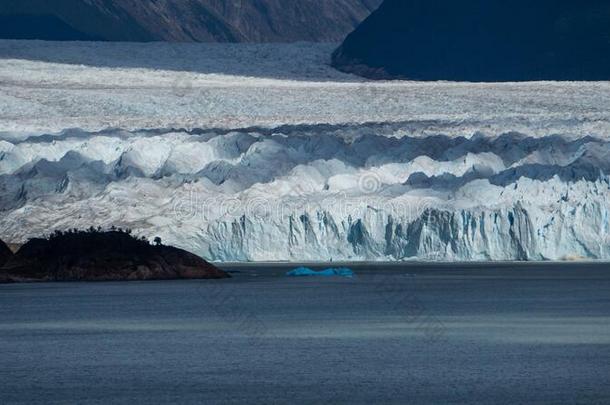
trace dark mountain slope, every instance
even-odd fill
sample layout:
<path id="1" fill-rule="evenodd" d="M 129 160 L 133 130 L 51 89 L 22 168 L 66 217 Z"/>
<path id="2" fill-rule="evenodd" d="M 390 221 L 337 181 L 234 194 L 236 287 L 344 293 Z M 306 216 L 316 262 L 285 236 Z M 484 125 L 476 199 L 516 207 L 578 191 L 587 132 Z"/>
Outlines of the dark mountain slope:
<path id="1" fill-rule="evenodd" d="M 341 70 L 373 78 L 404 78 L 426 80 L 488 81 L 563 80 L 610 80 L 610 2 L 599 0 L 520 0 L 500 1 L 478 0 L 385 0 L 382 6 L 351 34 L 333 56 L 333 65 Z"/>
<path id="2" fill-rule="evenodd" d="M 52 15 L 37 15 L 17 14 L 15 15 L 0 15 L 0 38 L 23 39 L 35 39 L 42 38 L 59 41 L 68 40 L 80 40 L 84 41 L 97 40 L 101 39 L 94 36 L 88 35 L 75 29 L 67 24 L 57 17 Z"/>
<path id="3" fill-rule="evenodd" d="M 12 251 L 9 248 L 1 239 L 0 242 L 0 267 L 2 267 L 13 255 Z"/>
<path id="4" fill-rule="evenodd" d="M 4 0 L 0 4 L 0 13 L 4 27 L 0 32 L 0 38 L 24 38 L 81 40 L 90 38 L 115 41 L 190 41 L 213 42 L 281 42 L 304 41 L 340 41 L 377 7 L 382 0 L 159 0 L 153 1 L 125 0 Z M 66 33 L 71 31 L 74 35 L 66 37 Z"/>

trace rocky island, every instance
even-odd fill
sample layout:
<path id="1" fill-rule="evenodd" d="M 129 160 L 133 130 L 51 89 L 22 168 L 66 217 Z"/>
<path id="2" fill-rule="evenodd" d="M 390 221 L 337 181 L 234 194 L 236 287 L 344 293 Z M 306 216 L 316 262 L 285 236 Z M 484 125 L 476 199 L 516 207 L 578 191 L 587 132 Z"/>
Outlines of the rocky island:
<path id="1" fill-rule="evenodd" d="M 177 248 L 162 245 L 160 239 L 156 239 L 154 245 L 143 239 L 136 238 L 128 231 L 117 230 L 105 231 L 91 229 L 87 231 L 56 232 L 48 238 L 31 240 L 22 246 L 14 255 L 0 246 L 0 282 L 84 281 L 125 281 L 148 280 L 197 279 L 217 279 L 230 277 L 229 275 L 196 255 Z M 7 258 L 2 265 L 2 257 Z M 7 251 L 12 254 L 3 254 Z"/>

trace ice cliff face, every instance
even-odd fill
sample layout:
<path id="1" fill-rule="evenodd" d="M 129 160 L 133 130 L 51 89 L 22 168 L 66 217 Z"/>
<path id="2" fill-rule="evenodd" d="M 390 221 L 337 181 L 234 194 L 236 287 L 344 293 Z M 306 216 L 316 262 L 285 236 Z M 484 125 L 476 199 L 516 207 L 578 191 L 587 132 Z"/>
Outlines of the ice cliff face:
<path id="1" fill-rule="evenodd" d="M 514 132 L 495 137 L 408 136 L 397 126 L 358 125 L 353 127 L 313 126 L 262 131 L 254 129 L 221 133 L 213 131 L 127 132 L 113 130 L 96 133 L 72 130 L 61 134 L 0 143 L 0 207 L 4 213 L 0 231 L 18 241 L 56 228 L 119 224 L 187 248 L 212 260 L 389 260 L 417 259 L 440 260 L 530 260 L 580 258 L 610 258 L 608 231 L 610 142 L 593 137 L 570 140 L 560 136 L 534 138 Z"/>

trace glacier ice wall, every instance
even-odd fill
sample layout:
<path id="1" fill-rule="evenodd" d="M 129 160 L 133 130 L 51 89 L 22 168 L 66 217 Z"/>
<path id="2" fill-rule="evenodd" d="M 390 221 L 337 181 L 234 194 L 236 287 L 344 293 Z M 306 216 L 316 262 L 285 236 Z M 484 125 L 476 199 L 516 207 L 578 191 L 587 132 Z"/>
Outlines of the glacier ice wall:
<path id="1" fill-rule="evenodd" d="M 114 225 L 128 227 L 143 235 L 155 236 L 215 260 L 468 260 L 608 258 L 608 142 L 610 131 L 610 82 L 459 83 L 443 82 L 371 82 L 333 70 L 329 63 L 334 44 L 174 44 L 58 43 L 34 41 L 0 41 L 0 238 L 15 243 L 58 229 Z"/>
<path id="2" fill-rule="evenodd" d="M 610 141 L 597 137 L 533 136 L 511 131 L 495 137 L 476 133 L 469 137 L 414 134 L 407 125 L 360 124 L 356 125 L 309 125 L 261 129 L 219 130 L 66 131 L 62 133 L 0 140 L 0 233 L 6 240 L 17 242 L 62 228 L 120 225 L 149 236 L 159 235 L 165 240 L 217 261 L 310 260 L 557 260 L 576 258 L 609 259 L 608 199 L 610 192 Z"/>

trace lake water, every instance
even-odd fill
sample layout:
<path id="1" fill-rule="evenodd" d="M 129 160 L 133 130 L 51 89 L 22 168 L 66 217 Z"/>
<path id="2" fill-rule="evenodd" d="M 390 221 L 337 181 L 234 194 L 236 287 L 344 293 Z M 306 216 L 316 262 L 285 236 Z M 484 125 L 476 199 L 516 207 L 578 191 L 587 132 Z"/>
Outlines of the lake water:
<path id="1" fill-rule="evenodd" d="M 241 403 L 520 403 L 610 403 L 610 264 L 378 265 L 366 264 L 355 266 L 356 278 L 289 278 L 282 275 L 295 266 L 276 265 L 226 266 L 235 273 L 233 280 L 107 283 L 70 283 L 0 286 L 0 403 Z"/>

